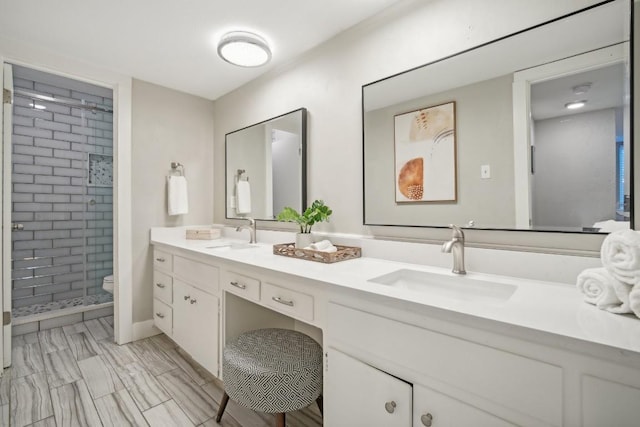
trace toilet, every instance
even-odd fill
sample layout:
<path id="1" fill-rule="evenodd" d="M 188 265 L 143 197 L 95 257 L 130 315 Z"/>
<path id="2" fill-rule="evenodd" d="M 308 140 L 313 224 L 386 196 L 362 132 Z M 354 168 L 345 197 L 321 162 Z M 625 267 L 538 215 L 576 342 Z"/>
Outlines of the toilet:
<path id="1" fill-rule="evenodd" d="M 113 294 L 114 286 L 114 276 L 112 275 L 108 275 L 103 278 L 103 284 L 102 286 L 105 291 L 111 294 Z"/>

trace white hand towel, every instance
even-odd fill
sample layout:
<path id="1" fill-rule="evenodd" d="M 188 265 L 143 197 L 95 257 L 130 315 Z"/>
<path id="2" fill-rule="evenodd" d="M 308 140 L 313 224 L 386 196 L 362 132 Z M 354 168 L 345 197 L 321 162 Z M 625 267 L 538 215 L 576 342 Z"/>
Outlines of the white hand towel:
<path id="1" fill-rule="evenodd" d="M 328 240 L 321 240 L 321 241 L 311 244 L 310 247 L 313 250 L 322 250 L 333 246 L 333 244 Z"/>
<path id="2" fill-rule="evenodd" d="M 240 180 L 237 184 L 236 189 L 237 205 L 236 212 L 240 214 L 245 214 L 251 212 L 251 194 L 250 185 L 248 181 Z"/>
<path id="3" fill-rule="evenodd" d="M 577 282 L 578 289 L 583 293 L 585 301 L 596 306 L 600 309 L 616 313 L 629 313 L 628 294 L 626 304 L 618 297 L 614 283 L 617 280 L 604 268 L 590 268 L 583 271 L 578 275 Z"/>
<path id="4" fill-rule="evenodd" d="M 188 214 L 188 199 L 187 182 L 185 176 L 168 176 L 168 214 L 173 215 Z"/>
<path id="5" fill-rule="evenodd" d="M 633 230 L 619 230 L 608 235 L 604 240 L 601 249 L 601 260 L 604 266 L 615 279 L 631 287 L 640 282 L 640 233 Z"/>
<path id="6" fill-rule="evenodd" d="M 303 249 L 305 249 L 319 251 L 328 253 L 332 253 L 337 251 L 337 248 L 328 240 L 322 240 L 322 241 L 314 243 Z"/>

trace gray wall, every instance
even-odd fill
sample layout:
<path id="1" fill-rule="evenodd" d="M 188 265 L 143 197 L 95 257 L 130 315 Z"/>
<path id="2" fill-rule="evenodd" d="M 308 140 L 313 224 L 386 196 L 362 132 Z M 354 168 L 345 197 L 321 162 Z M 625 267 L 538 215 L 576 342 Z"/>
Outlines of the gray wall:
<path id="1" fill-rule="evenodd" d="M 113 223 L 112 187 L 87 187 L 87 153 L 112 155 L 112 114 L 91 111 L 40 101 L 35 102 L 46 106 L 46 110 L 38 110 L 29 106 L 32 100 L 14 96 L 12 153 L 12 222 L 24 224 L 24 231 L 13 232 L 13 280 L 12 303 L 15 308 L 84 296 L 85 282 L 89 295 L 101 292 L 102 278 L 113 272 Z M 111 90 L 14 65 L 14 86 L 45 95 L 70 98 L 112 106 Z M 98 202 L 90 207 L 85 203 L 92 198 Z M 86 278 L 84 260 L 86 255 Z"/>
<path id="2" fill-rule="evenodd" d="M 535 188 L 532 199 L 533 227 L 568 227 L 580 224 L 584 227 L 592 227 L 595 222 L 615 218 L 616 186 L 615 174 L 616 154 L 615 109 L 603 110 L 544 120 L 535 122 L 535 172 L 532 177 Z"/>
<path id="3" fill-rule="evenodd" d="M 133 80 L 132 95 L 132 211 L 133 319 L 134 323 L 152 319 L 152 248 L 149 243 L 150 228 L 157 226 L 202 225 L 211 223 L 213 206 L 213 195 L 210 190 L 213 177 L 212 159 L 213 155 L 213 103 L 208 100 L 138 80 Z M 170 217 L 167 212 L 166 177 L 170 172 L 170 164 L 173 160 L 185 165 L 189 199 L 189 214 Z"/>

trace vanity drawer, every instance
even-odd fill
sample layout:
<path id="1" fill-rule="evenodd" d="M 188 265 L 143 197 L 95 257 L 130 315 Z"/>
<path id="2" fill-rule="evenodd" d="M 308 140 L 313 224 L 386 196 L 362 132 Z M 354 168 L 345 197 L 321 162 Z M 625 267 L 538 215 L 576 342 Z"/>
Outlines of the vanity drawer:
<path id="1" fill-rule="evenodd" d="M 158 249 L 154 249 L 153 256 L 153 262 L 154 268 L 161 269 L 167 271 L 172 271 L 172 267 L 173 255 L 167 252 Z"/>
<path id="2" fill-rule="evenodd" d="M 188 259 L 176 255 L 173 260 L 173 272 L 176 277 L 205 291 L 213 294 L 219 292 L 219 270 L 217 267 Z"/>
<path id="3" fill-rule="evenodd" d="M 262 286 L 262 300 L 263 304 L 283 313 L 302 319 L 309 321 L 313 321 L 314 317 L 314 301 L 312 296 L 265 282 Z"/>
<path id="4" fill-rule="evenodd" d="M 256 279 L 234 272 L 226 272 L 224 279 L 223 288 L 227 291 L 235 294 L 247 299 L 258 301 L 260 300 L 260 281 Z"/>
<path id="5" fill-rule="evenodd" d="M 171 307 L 154 297 L 153 307 L 154 315 L 154 324 L 165 333 L 169 336 L 172 336 L 172 316 L 173 312 Z"/>
<path id="6" fill-rule="evenodd" d="M 153 288 L 153 292 L 154 298 L 157 298 L 168 304 L 172 304 L 172 290 L 173 278 L 167 274 L 154 269 Z"/>

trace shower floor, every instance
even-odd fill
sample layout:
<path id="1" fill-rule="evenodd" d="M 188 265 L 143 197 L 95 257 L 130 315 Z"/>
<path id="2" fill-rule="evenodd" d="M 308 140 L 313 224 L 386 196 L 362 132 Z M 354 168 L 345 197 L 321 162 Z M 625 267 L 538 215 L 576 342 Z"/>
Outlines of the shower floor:
<path id="1" fill-rule="evenodd" d="M 113 295 L 109 293 L 101 293 L 94 295 L 90 295 L 86 297 L 79 297 L 70 299 L 55 301 L 43 304 L 36 304 L 12 309 L 12 318 L 24 317 L 53 311 L 68 308 L 86 305 L 90 305 L 106 303 L 113 301 Z"/>

